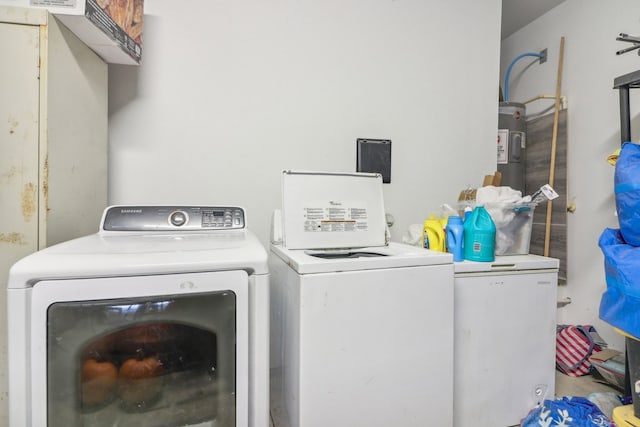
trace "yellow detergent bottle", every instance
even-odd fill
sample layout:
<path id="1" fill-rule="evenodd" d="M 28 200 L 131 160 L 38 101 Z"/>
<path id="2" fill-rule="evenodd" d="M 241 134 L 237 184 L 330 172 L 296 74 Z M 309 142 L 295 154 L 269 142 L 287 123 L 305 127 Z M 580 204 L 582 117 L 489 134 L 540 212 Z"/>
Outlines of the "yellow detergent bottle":
<path id="1" fill-rule="evenodd" d="M 436 251 L 444 252 L 446 251 L 445 240 L 445 231 L 443 225 L 443 221 L 433 216 L 432 216 L 425 220 L 423 230 L 423 236 L 424 248 Z M 446 226 L 446 219 L 445 224 Z"/>

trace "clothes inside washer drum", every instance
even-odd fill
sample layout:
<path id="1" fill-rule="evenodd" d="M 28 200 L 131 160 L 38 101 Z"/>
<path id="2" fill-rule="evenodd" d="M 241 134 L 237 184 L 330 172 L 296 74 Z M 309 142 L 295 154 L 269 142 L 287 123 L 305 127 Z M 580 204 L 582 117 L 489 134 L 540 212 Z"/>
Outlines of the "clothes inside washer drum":
<path id="1" fill-rule="evenodd" d="M 377 257 L 388 256 L 385 254 L 370 252 L 341 252 L 339 253 L 313 253 L 308 255 L 312 256 L 327 259 L 336 259 L 349 258 L 372 257 Z"/>

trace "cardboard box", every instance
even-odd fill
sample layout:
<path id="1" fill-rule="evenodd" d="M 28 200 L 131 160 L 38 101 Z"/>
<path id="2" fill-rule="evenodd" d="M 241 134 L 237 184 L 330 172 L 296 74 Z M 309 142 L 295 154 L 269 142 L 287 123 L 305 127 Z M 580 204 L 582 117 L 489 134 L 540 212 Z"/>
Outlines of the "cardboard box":
<path id="1" fill-rule="evenodd" d="M 95 52 L 107 63 L 139 65 L 142 54 L 143 0 L 0 0 L 0 5 L 39 8 L 46 8 Z"/>
<path id="2" fill-rule="evenodd" d="M 492 185 L 497 187 L 500 186 L 502 178 L 502 174 L 497 171 L 492 175 L 485 175 L 484 177 L 482 187 Z M 458 201 L 466 204 L 469 202 L 475 202 L 476 192 L 477 190 L 473 188 L 467 188 L 469 189 L 462 190 L 459 195 Z"/>
<path id="3" fill-rule="evenodd" d="M 599 352 L 593 353 L 589 360 L 591 364 L 595 367 L 598 375 L 607 383 L 619 389 L 625 390 L 625 355 L 618 351 L 611 349 L 606 349 Z"/>

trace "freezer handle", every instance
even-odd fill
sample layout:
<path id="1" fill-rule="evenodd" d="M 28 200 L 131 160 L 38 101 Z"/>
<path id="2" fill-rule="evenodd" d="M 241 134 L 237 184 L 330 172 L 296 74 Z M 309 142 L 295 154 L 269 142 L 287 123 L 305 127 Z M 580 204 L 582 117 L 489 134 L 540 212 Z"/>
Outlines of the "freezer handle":
<path id="1" fill-rule="evenodd" d="M 516 265 L 512 263 L 508 264 L 492 264 L 490 268 L 491 271 L 499 271 L 510 270 L 514 270 L 516 269 Z"/>

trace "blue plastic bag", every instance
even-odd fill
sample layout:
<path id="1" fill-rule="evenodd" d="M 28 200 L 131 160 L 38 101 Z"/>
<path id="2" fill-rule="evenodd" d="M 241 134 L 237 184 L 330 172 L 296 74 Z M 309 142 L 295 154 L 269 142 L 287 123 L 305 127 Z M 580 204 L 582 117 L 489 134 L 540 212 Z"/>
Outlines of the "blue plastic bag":
<path id="1" fill-rule="evenodd" d="M 585 398 L 579 397 L 563 397 L 562 399 L 554 400 L 544 400 L 542 405 L 532 410 L 522 422 L 521 426 L 526 427 L 610 427 L 612 424 L 605 414 L 594 404 Z"/>
<path id="2" fill-rule="evenodd" d="M 621 232 L 626 242 L 633 246 L 640 246 L 640 145 L 626 141 L 622 146 L 616 165 L 614 177 L 614 188 L 616 204 L 616 209 Z"/>
<path id="3" fill-rule="evenodd" d="M 607 228 L 600 236 L 599 245 L 604 255 L 605 265 L 605 272 L 607 288 L 601 297 L 599 313 L 600 318 L 611 325 L 620 329 L 633 336 L 640 337 L 640 293 L 640 247 L 631 246 L 625 242 L 620 230 Z"/>

